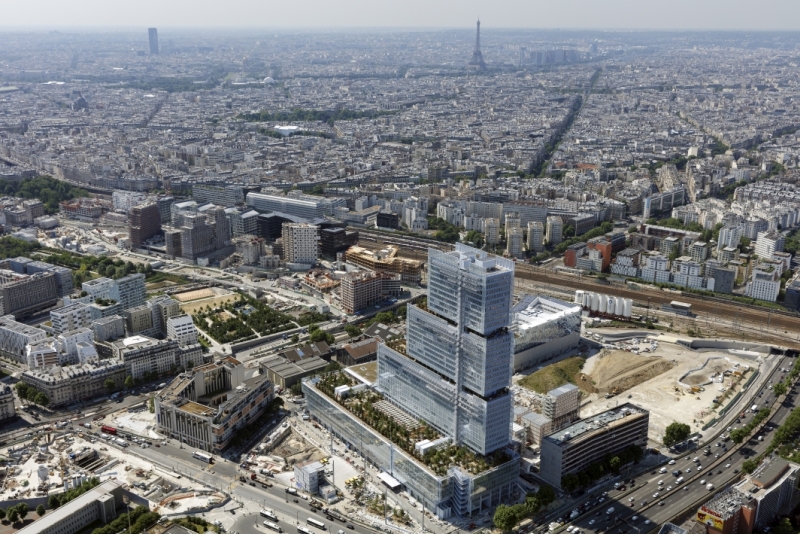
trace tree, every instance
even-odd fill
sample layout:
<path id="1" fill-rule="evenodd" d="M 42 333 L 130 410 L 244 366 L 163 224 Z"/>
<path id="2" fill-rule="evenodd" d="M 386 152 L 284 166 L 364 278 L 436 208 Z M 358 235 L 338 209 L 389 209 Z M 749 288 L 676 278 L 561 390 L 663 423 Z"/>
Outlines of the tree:
<path id="1" fill-rule="evenodd" d="M 772 532 L 775 534 L 791 534 L 795 532 L 793 527 L 789 518 L 783 518 L 773 527 Z"/>
<path id="2" fill-rule="evenodd" d="M 16 508 L 15 507 L 11 507 L 7 510 L 6 515 L 6 517 L 11 524 L 17 523 L 19 520 L 19 514 Z"/>
<path id="3" fill-rule="evenodd" d="M 19 519 L 22 520 L 27 516 L 29 510 L 29 506 L 24 502 L 23 502 L 16 505 L 16 509 L 19 515 Z"/>
<path id="4" fill-rule="evenodd" d="M 298 343 L 299 341 L 299 335 L 295 333 L 291 337 L 291 342 L 294 343 Z"/>
<path id="5" fill-rule="evenodd" d="M 734 443 L 738 444 L 742 443 L 749 433 L 745 428 L 738 428 L 730 431 L 730 438 Z"/>
<path id="6" fill-rule="evenodd" d="M 575 229 L 573 225 L 567 225 L 564 230 L 563 235 L 564 238 L 574 237 L 575 235 Z"/>
<path id="7" fill-rule="evenodd" d="M 361 331 L 359 327 L 355 325 L 351 324 L 347 324 L 344 328 L 345 333 L 352 339 L 352 338 L 357 337 L 361 334 Z"/>
<path id="8" fill-rule="evenodd" d="M 34 397 L 34 402 L 39 405 L 44 407 L 48 406 L 50 401 L 46 394 L 42 392 L 37 392 L 35 399 Z"/>
<path id="9" fill-rule="evenodd" d="M 613 471 L 617 472 L 621 466 L 621 459 L 617 456 L 613 456 L 609 461 L 609 466 Z"/>
<path id="10" fill-rule="evenodd" d="M 755 471 L 755 470 L 758 466 L 758 461 L 754 460 L 746 460 L 742 465 L 742 471 L 747 474 L 750 474 Z"/>
<path id="11" fill-rule="evenodd" d="M 36 509 L 36 512 L 39 517 L 45 515 L 46 511 L 44 505 L 40 504 L 39 504 Z"/>
<path id="12" fill-rule="evenodd" d="M 132 376 L 128 375 L 125 380 L 124 384 L 127 389 L 132 389 L 135 385 L 134 378 L 133 380 Z"/>
<path id="13" fill-rule="evenodd" d="M 6 514 L 5 509 L 4 511 L 1 507 L 0 509 L 0 521 L 1 521 L 5 518 Z"/>
<path id="14" fill-rule="evenodd" d="M 56 494 L 51 494 L 48 498 L 48 507 L 51 509 L 55 509 L 59 507 L 60 505 L 60 500 L 58 495 Z"/>
<path id="15" fill-rule="evenodd" d="M 150 397 L 148 403 L 148 408 L 150 413 L 155 413 L 154 397 Z"/>
<path id="16" fill-rule="evenodd" d="M 773 386 L 773 391 L 776 396 L 780 396 L 785 394 L 787 391 L 787 386 L 785 382 L 779 382 Z"/>
<path id="17" fill-rule="evenodd" d="M 501 504 L 497 508 L 493 517 L 493 522 L 495 527 L 500 529 L 505 532 L 509 532 L 513 529 L 517 522 L 517 517 L 512 507 Z"/>
<path id="18" fill-rule="evenodd" d="M 16 389 L 17 393 L 21 400 L 27 400 L 27 394 L 30 387 L 27 383 L 19 381 L 15 384 L 14 388 Z"/>
<path id="19" fill-rule="evenodd" d="M 104 383 L 105 386 L 108 391 L 108 392 L 112 392 L 115 388 L 116 390 L 116 385 L 115 381 L 111 379 L 107 379 Z"/>
<path id="20" fill-rule="evenodd" d="M 684 441 L 688 438 L 691 432 L 691 428 L 688 424 L 676 422 L 673 422 L 666 428 L 663 443 L 667 448 Z"/>

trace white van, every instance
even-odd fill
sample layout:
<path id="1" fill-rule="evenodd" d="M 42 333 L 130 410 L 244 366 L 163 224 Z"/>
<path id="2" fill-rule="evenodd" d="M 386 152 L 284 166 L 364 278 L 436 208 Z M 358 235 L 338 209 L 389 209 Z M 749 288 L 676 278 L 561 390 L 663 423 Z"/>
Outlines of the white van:
<path id="1" fill-rule="evenodd" d="M 680 484 L 684 481 L 684 477 L 678 477 L 675 482 L 676 484 Z"/>

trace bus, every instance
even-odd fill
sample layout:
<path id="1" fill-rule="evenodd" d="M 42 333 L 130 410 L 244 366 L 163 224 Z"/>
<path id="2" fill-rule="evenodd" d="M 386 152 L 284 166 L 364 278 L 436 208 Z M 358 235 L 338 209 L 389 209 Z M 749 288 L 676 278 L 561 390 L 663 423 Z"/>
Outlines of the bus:
<path id="1" fill-rule="evenodd" d="M 268 521 L 264 521 L 263 524 L 269 529 L 282 534 L 282 530 L 280 526 L 273 522 Z"/>
<path id="2" fill-rule="evenodd" d="M 313 527 L 317 528 L 321 530 L 326 530 L 326 528 L 325 524 L 320 521 L 310 517 L 307 520 L 307 524 Z"/>
<path id="3" fill-rule="evenodd" d="M 194 451 L 192 455 L 192 457 L 210 464 L 211 462 L 212 464 L 212 457 L 210 454 L 200 451 Z"/>
<path id="4" fill-rule="evenodd" d="M 260 514 L 261 516 L 271 520 L 274 521 L 278 521 L 278 519 L 276 515 L 273 510 L 267 509 L 261 509 Z"/>
<path id="5" fill-rule="evenodd" d="M 302 534 L 313 534 L 311 530 L 306 527 L 302 526 L 298 526 L 297 529 L 298 532 Z"/>
<path id="6" fill-rule="evenodd" d="M 101 432 L 113 435 L 117 435 L 117 429 L 113 427 L 105 425 L 101 426 Z"/>

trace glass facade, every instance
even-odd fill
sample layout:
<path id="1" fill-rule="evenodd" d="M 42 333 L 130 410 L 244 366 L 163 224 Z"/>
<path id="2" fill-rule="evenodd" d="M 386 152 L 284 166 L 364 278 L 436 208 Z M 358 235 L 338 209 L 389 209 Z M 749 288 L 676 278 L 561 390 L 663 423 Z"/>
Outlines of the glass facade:
<path id="1" fill-rule="evenodd" d="M 507 462 L 476 475 L 471 475 L 456 467 L 451 467 L 445 476 L 438 476 L 404 451 L 400 449 L 314 387 L 315 379 L 304 379 L 302 385 L 309 411 L 323 425 L 353 448 L 361 452 L 367 461 L 391 475 L 404 485 L 410 495 L 424 504 L 426 509 L 433 510 L 439 517 L 447 517 L 454 512 L 459 515 L 467 515 L 507 501 L 519 472 L 519 457 L 513 454 Z"/>

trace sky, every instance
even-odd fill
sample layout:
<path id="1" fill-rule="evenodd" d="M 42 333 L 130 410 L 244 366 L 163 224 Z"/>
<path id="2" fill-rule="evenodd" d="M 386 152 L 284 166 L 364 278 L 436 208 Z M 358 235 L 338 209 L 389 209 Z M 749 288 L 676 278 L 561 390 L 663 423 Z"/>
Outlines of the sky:
<path id="1" fill-rule="evenodd" d="M 76 0 L 1 0 L 0 5 L 0 29 L 65 28 L 132 29 L 152 26 L 166 28 L 263 28 L 267 29 L 362 28 L 462 28 L 472 26 L 479 16 L 484 29 L 509 28 L 711 30 L 800 30 L 800 0 L 490 0 Z"/>

